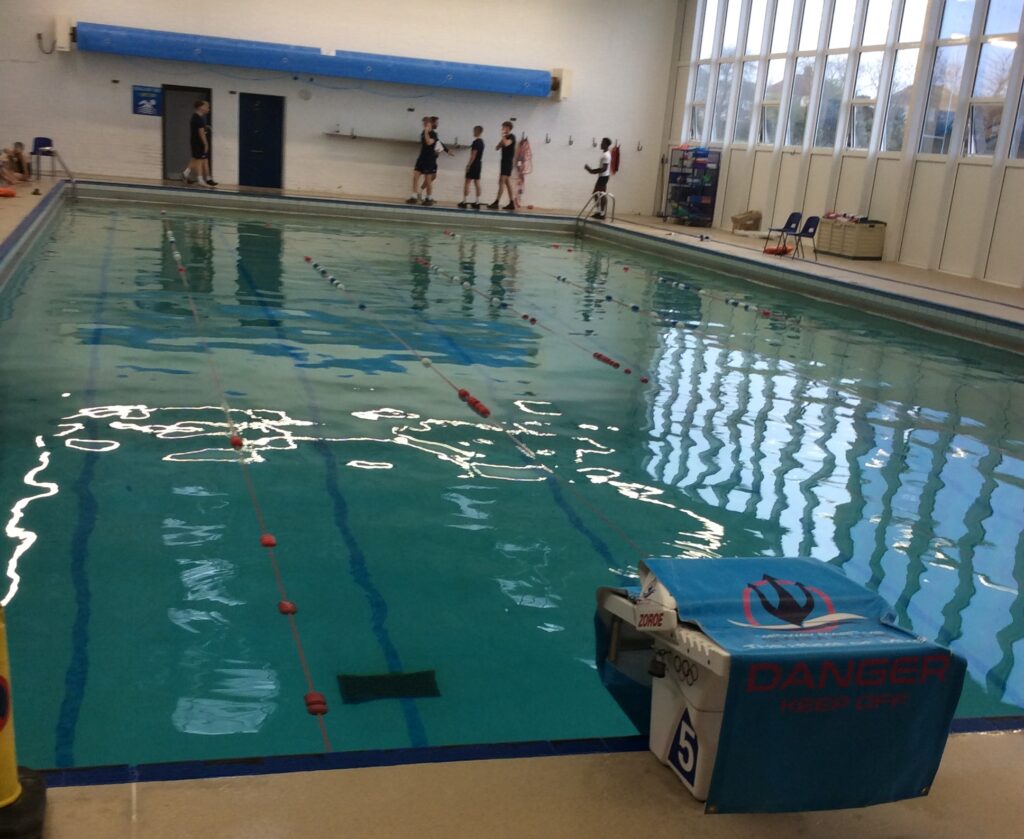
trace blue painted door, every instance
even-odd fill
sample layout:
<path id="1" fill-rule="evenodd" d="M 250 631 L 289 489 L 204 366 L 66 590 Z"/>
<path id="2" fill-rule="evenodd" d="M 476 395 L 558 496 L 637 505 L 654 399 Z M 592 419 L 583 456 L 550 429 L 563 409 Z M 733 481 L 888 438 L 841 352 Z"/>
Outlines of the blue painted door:
<path id="1" fill-rule="evenodd" d="M 283 165 L 283 132 L 284 98 L 277 96 L 242 93 L 240 97 L 239 132 L 239 185 L 281 189 Z"/>

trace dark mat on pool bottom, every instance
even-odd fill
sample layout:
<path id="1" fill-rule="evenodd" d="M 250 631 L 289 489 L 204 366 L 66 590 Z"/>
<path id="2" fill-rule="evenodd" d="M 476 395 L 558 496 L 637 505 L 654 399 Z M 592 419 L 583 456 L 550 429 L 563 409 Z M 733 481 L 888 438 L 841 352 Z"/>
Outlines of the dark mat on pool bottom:
<path id="1" fill-rule="evenodd" d="M 391 673 L 367 675 L 338 674 L 338 682 L 344 703 L 349 704 L 385 699 L 436 697 L 441 695 L 437 685 L 434 669 L 407 673 Z"/>

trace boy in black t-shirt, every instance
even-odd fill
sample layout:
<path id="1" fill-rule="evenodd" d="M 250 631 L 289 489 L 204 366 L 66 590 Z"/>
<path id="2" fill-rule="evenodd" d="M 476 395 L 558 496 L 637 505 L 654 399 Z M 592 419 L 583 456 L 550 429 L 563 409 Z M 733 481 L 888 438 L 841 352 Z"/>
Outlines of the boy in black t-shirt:
<path id="1" fill-rule="evenodd" d="M 210 111 L 210 104 L 205 100 L 196 100 L 195 109 L 190 121 L 190 136 L 191 158 L 187 167 L 183 172 L 183 179 L 186 184 L 190 183 L 192 171 L 196 172 L 197 179 L 200 184 L 211 186 L 218 185 L 211 177 L 209 166 L 210 149 L 209 132 L 207 117 Z"/>
<path id="2" fill-rule="evenodd" d="M 515 135 L 511 133 L 512 123 L 507 121 L 502 124 L 501 138 L 495 149 L 501 152 L 498 196 L 494 202 L 487 207 L 491 209 L 499 209 L 503 188 L 507 191 L 509 202 L 503 209 L 515 211 L 516 207 L 511 184 L 511 178 L 514 160 L 516 139 Z"/>
<path id="3" fill-rule="evenodd" d="M 471 207 L 478 210 L 480 206 L 481 191 L 480 182 L 484 143 L 481 138 L 483 127 L 478 125 L 473 128 L 474 138 L 470 151 L 470 159 L 466 169 L 463 194 L 463 200 L 457 206 L 461 208 Z M 471 204 L 466 202 L 471 184 L 475 186 L 476 201 Z"/>
<path id="4" fill-rule="evenodd" d="M 434 147 L 437 141 L 437 133 L 433 130 L 431 118 L 427 116 L 422 118 L 422 127 L 420 137 L 420 150 L 414 168 L 412 183 L 412 193 L 405 203 L 410 204 L 433 202 L 428 189 L 428 198 L 423 200 L 421 190 L 428 185 L 428 178 L 432 179 L 437 171 L 437 153 Z"/>

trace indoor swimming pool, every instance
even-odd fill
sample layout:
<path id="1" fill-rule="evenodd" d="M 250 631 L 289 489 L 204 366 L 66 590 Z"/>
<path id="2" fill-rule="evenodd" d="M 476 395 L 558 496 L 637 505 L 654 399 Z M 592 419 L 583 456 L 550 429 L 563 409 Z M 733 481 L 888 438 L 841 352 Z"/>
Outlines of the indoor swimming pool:
<path id="1" fill-rule="evenodd" d="M 957 650 L 969 663 L 959 717 L 1024 715 L 1024 358 L 772 289 L 672 259 L 550 233 L 442 226 L 182 207 L 81 200 L 66 207 L 51 234 L 0 291 L 0 355 L 3 359 L 0 466 L 6 606 L 21 762 L 42 768 L 620 736 L 636 733 L 595 674 L 592 617 L 597 586 L 630 583 L 643 557 L 810 556 L 831 563 L 892 602 L 900 624 Z M 306 711 L 310 689 L 323 695 L 330 711 L 322 719 Z"/>

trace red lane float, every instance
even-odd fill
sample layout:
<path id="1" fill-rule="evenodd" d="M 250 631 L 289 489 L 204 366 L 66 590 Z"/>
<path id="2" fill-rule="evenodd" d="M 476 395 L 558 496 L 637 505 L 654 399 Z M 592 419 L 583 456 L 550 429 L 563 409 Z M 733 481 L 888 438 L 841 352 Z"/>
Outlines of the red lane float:
<path id="1" fill-rule="evenodd" d="M 260 538 L 260 545 L 266 548 L 271 548 L 277 546 L 276 538 L 272 535 L 268 533 L 263 533 Z"/>
<path id="2" fill-rule="evenodd" d="M 308 713 L 315 716 L 320 716 L 325 715 L 328 711 L 325 695 L 317 691 L 311 691 L 306 693 L 304 698 Z"/>

